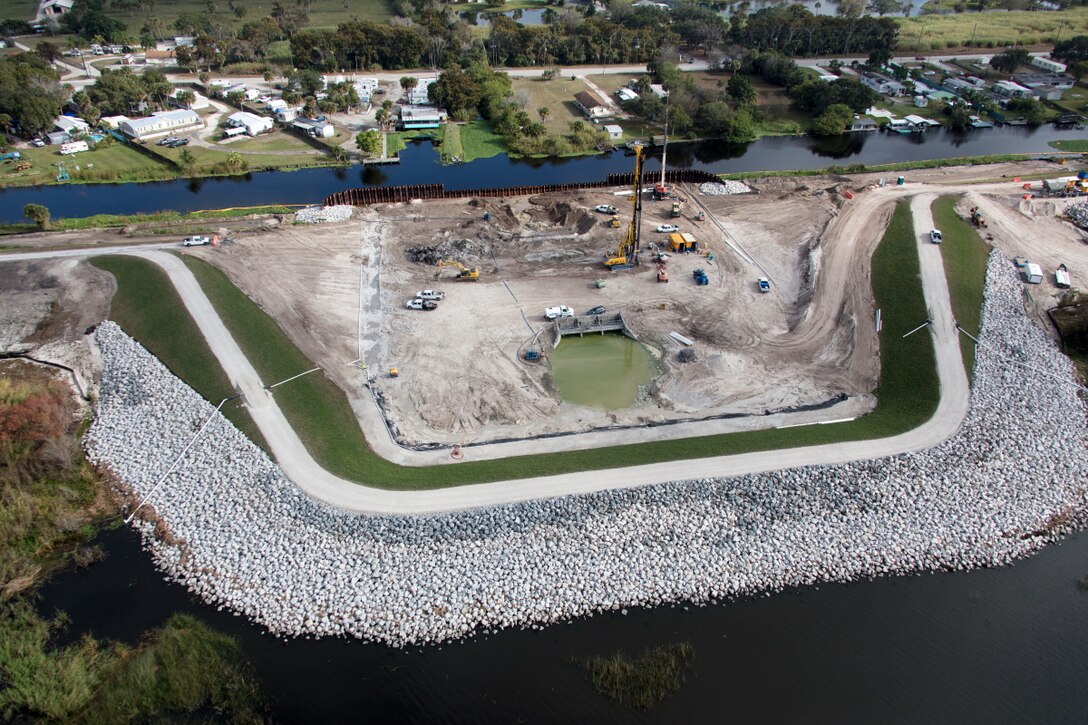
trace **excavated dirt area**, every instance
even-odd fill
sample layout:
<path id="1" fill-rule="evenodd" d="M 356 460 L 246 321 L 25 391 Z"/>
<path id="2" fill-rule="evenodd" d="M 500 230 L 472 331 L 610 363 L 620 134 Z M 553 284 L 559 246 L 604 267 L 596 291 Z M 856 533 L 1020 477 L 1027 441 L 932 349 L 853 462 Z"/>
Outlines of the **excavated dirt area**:
<path id="1" fill-rule="evenodd" d="M 363 372 L 349 363 L 362 357 L 405 443 L 466 442 L 659 421 L 739 414 L 752 416 L 849 397 L 851 401 L 827 417 L 868 411 L 878 371 L 866 261 L 891 211 L 888 203 L 850 215 L 841 213 L 842 197 L 830 192 L 835 179 L 772 179 L 757 185 L 758 193 L 726 197 L 703 196 L 695 187 L 677 189 L 688 200 L 681 220 L 669 217 L 670 202 L 644 201 L 642 267 L 610 273 L 601 262 L 626 232 L 631 197 L 608 190 L 497 199 L 462 199 L 385 205 L 362 210 L 349 224 L 287 227 L 272 235 L 240 236 L 234 245 L 194 251 L 217 264 L 274 315 L 303 349 L 351 394 L 357 406 L 371 405 Z M 596 305 L 623 312 L 633 332 L 658 356 L 662 373 L 631 407 L 611 412 L 563 403 L 551 388 L 547 364 L 527 364 L 520 355 L 539 332 L 548 343 L 553 338 L 543 309 L 562 303 L 581 313 Z M 658 283 L 648 246 L 666 242 L 655 226 L 675 222 L 714 256 L 674 254 L 669 262 L 670 283 Z M 407 310 L 404 303 L 425 287 L 443 290 L 447 296 L 436 311 Z M 457 269 L 447 268 L 435 279 L 439 258 L 482 268 L 479 282 L 457 282 Z M 695 340 L 696 361 L 681 364 L 671 331 Z M 619 206 L 624 227 L 612 229 L 609 216 L 593 211 L 598 203 Z M 710 286 L 695 286 L 691 272 L 701 266 L 709 272 Z M 761 295 L 756 284 L 760 274 L 772 279 L 772 293 Z M 694 222 L 700 204 L 710 213 L 707 221 Z"/>

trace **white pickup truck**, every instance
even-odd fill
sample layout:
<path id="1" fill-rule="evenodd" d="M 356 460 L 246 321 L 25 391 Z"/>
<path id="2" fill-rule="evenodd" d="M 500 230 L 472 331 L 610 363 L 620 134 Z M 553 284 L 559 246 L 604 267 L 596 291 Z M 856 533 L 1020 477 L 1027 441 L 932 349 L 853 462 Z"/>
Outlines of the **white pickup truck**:
<path id="1" fill-rule="evenodd" d="M 562 317 L 573 317 L 575 314 L 571 307 L 564 305 L 559 305 L 561 306 L 550 307 L 546 309 L 544 314 L 547 320 L 552 320 Z"/>

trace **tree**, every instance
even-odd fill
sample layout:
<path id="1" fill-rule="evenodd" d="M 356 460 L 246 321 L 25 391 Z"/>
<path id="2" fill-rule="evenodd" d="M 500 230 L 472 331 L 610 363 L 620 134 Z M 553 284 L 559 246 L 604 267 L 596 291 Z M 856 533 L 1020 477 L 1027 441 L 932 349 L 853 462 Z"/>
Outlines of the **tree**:
<path id="1" fill-rule="evenodd" d="M 196 163 L 196 159 L 189 149 L 186 148 L 181 151 L 179 155 L 179 162 L 183 165 L 190 168 Z"/>
<path id="2" fill-rule="evenodd" d="M 1056 44 L 1051 54 L 1052 57 L 1067 63 L 1073 63 L 1080 60 L 1088 61 L 1088 35 L 1079 35 Z"/>
<path id="3" fill-rule="evenodd" d="M 241 154 L 237 151 L 233 151 L 228 154 L 226 164 L 232 168 L 238 168 L 244 165 L 244 160 Z"/>
<path id="4" fill-rule="evenodd" d="M 40 230 L 45 230 L 49 228 L 50 218 L 50 212 L 48 208 L 42 205 L 32 203 L 24 206 L 24 216 L 34 222 Z"/>
<path id="5" fill-rule="evenodd" d="M 356 137 L 356 144 L 360 152 L 369 156 L 373 156 L 379 153 L 382 147 L 382 134 L 376 130 L 369 130 L 358 133 Z"/>
<path id="6" fill-rule="evenodd" d="M 61 48 L 56 44 L 49 41 L 42 41 L 34 50 L 42 59 L 51 64 L 57 61 L 61 56 Z"/>
<path id="7" fill-rule="evenodd" d="M 550 115 L 551 111 L 549 107 L 546 106 L 542 106 L 537 109 L 537 113 L 542 123 L 546 122 L 547 117 Z"/>
<path id="8" fill-rule="evenodd" d="M 1027 65 L 1030 61 L 1030 56 L 1027 50 L 1020 48 L 1012 48 L 992 57 L 989 65 L 996 70 L 1007 73 L 1014 73 L 1021 65 Z"/>
<path id="9" fill-rule="evenodd" d="M 190 108 L 192 103 L 196 100 L 196 96 L 194 92 L 190 90 L 179 90 L 175 97 L 178 104 L 186 108 Z"/>
<path id="10" fill-rule="evenodd" d="M 749 143 L 757 137 L 755 124 L 749 111 L 744 107 L 735 112 L 727 124 L 722 136 L 723 140 L 730 143 Z"/>
<path id="11" fill-rule="evenodd" d="M 853 111 L 847 106 L 843 104 L 831 104 L 819 116 L 814 119 L 813 131 L 816 135 L 825 136 L 841 135 L 853 118 Z"/>
<path id="12" fill-rule="evenodd" d="M 429 92 L 436 103 L 447 110 L 452 115 L 475 110 L 481 101 L 483 94 L 479 83 L 464 71 L 459 68 L 453 68 L 442 73 L 434 84 L 430 85 Z"/>
<path id="13" fill-rule="evenodd" d="M 400 85 L 405 93 L 406 96 L 409 96 L 414 88 L 418 85 L 418 80 L 415 78 L 410 76 L 400 77 Z"/>
<path id="14" fill-rule="evenodd" d="M 732 98 L 740 105 L 749 105 L 753 103 L 757 100 L 758 94 L 754 86 L 747 77 L 736 73 L 729 81 L 726 87 L 728 95 Z"/>
<path id="15" fill-rule="evenodd" d="M 867 8 L 870 13 L 876 14 L 882 17 L 887 14 L 892 13 L 898 13 L 903 11 L 903 4 L 898 0 L 869 0 Z"/>
<path id="16" fill-rule="evenodd" d="M 884 68 L 892 58 L 892 54 L 891 49 L 886 46 L 879 46 L 872 49 L 869 54 L 867 62 L 870 67 L 876 69 Z"/>
<path id="17" fill-rule="evenodd" d="M 1088 61 L 1083 60 L 1079 60 L 1069 64 L 1067 71 L 1078 83 L 1084 76 L 1088 75 Z"/>

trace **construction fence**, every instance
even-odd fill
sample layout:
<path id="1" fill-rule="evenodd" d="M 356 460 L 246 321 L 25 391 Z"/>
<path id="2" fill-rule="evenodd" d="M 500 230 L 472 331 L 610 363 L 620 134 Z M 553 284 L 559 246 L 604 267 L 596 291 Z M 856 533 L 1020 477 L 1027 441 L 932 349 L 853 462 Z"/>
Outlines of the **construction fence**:
<path id="1" fill-rule="evenodd" d="M 446 190 L 441 183 L 401 186 L 354 188 L 334 193 L 322 200 L 324 206 L 346 205 L 357 206 L 384 203 L 406 202 L 416 199 L 453 199 L 457 198 L 522 196 L 553 192 L 608 188 L 620 186 L 634 186 L 634 173 L 608 174 L 605 181 L 523 186 L 482 188 L 458 190 Z M 690 183 L 721 182 L 720 176 L 703 170 L 681 169 L 666 172 L 666 183 Z M 660 179 L 660 172 L 645 172 L 643 176 L 643 184 L 651 185 Z"/>

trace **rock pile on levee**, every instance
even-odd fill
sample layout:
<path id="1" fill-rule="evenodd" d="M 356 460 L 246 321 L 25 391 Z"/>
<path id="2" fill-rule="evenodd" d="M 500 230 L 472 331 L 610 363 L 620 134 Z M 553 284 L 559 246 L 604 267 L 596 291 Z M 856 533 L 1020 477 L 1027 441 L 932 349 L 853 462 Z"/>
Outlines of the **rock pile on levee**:
<path id="1" fill-rule="evenodd" d="M 244 614 L 280 635 L 348 635 L 398 646 L 447 640 L 497 628 L 545 624 L 602 611 L 688 600 L 702 603 L 791 586 L 925 570 L 1001 565 L 1028 554 L 1085 520 L 1088 466 L 1085 404 L 1078 398 L 1070 363 L 1024 314 L 1021 287 L 1010 264 L 996 254 L 991 258 L 970 413 L 957 436 L 929 450 L 844 465 L 816 466 L 731 478 L 692 480 L 429 516 L 373 516 L 348 513 L 313 501 L 299 491 L 267 456 L 219 415 L 150 502 L 170 533 L 170 544 L 156 537 L 151 523 L 139 524 L 157 565 L 202 598 Z M 214 409 L 111 322 L 96 332 L 104 367 L 98 416 L 86 439 L 89 457 L 112 467 L 136 495 L 144 495 Z"/>
<path id="2" fill-rule="evenodd" d="M 354 207 L 349 205 L 324 206 L 317 206 L 304 208 L 295 213 L 294 221 L 298 223 L 311 224 L 341 222 L 350 220 L 354 213 Z"/>

